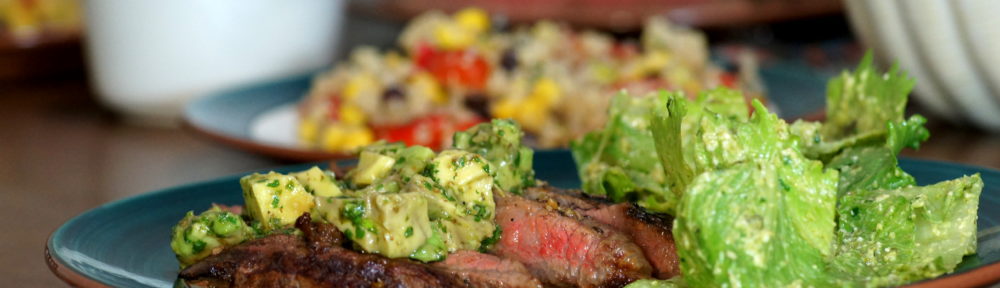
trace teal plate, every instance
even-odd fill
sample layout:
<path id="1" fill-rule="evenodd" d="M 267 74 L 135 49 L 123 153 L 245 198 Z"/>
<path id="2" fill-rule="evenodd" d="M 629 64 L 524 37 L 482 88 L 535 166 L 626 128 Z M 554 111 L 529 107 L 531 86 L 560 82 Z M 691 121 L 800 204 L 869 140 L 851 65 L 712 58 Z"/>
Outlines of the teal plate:
<path id="1" fill-rule="evenodd" d="M 215 141 L 250 152 L 288 160 L 303 161 L 316 161 L 345 158 L 352 156 L 342 153 L 335 153 L 298 146 L 295 139 L 296 122 L 294 106 L 308 91 L 315 74 L 304 74 L 266 82 L 256 83 L 208 95 L 188 104 L 184 112 L 184 126 L 195 133 Z M 786 119 L 815 118 L 825 106 L 826 80 L 828 76 L 805 67 L 793 65 L 780 65 L 760 69 L 761 78 L 768 90 L 769 101 L 781 116 Z"/>
<path id="2" fill-rule="evenodd" d="M 238 180 L 242 175 L 233 175 L 214 180 L 157 191 L 106 204 L 86 212 L 68 221 L 51 235 L 46 246 L 46 259 L 51 270 L 60 278 L 72 285 L 87 287 L 171 287 L 177 279 L 178 264 L 169 246 L 171 228 L 189 211 L 204 211 L 213 203 L 226 204 L 242 204 L 242 196 Z M 923 185 L 980 172 L 985 185 L 980 201 L 978 229 L 980 233 L 977 254 L 966 257 L 955 273 L 914 284 L 938 287 L 971 287 L 996 282 L 1000 276 L 1000 225 L 1000 181 L 1000 171 L 964 165 L 902 158 L 900 165 Z M 534 162 L 538 179 L 543 179 L 558 187 L 569 188 L 580 187 L 575 166 L 569 153 L 565 150 L 555 151 L 539 151 Z M 311 164 L 275 168 L 274 171 L 285 172 L 307 169 Z"/>

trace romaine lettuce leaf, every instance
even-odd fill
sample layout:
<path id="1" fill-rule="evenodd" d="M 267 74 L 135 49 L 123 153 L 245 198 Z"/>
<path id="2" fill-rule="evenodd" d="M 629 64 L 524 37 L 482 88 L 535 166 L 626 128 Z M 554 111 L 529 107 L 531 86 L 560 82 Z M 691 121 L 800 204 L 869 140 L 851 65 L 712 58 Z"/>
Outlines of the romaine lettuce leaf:
<path id="1" fill-rule="evenodd" d="M 579 171 L 583 190 L 589 194 L 606 196 L 615 202 L 628 201 L 651 202 L 659 206 L 646 208 L 652 210 L 662 212 L 670 208 L 676 200 L 668 192 L 662 166 L 657 156 L 649 126 L 653 109 L 663 104 L 663 98 L 655 96 L 645 97 L 632 97 L 623 92 L 612 99 L 609 120 L 604 129 L 589 133 L 579 140 L 571 142 L 570 148 Z M 646 197 L 655 197 L 655 201 L 644 201 Z"/>
<path id="2" fill-rule="evenodd" d="M 674 233 L 681 259 L 681 267 L 686 283 L 696 287 L 736 286 L 773 287 L 796 285 L 808 286 L 833 283 L 826 270 L 826 259 L 831 256 L 835 224 L 834 220 L 838 177 L 836 170 L 824 170 L 821 162 L 805 158 L 799 150 L 799 138 L 789 133 L 788 125 L 756 101 L 753 115 L 748 122 L 709 115 L 703 118 L 697 131 L 689 135 L 700 139 L 684 150 L 699 154 L 694 164 L 695 176 L 685 190 L 677 209 Z"/>
<path id="3" fill-rule="evenodd" d="M 827 99 L 827 118 L 821 131 L 826 139 L 833 141 L 873 134 L 882 134 L 886 132 L 886 123 L 902 121 L 908 95 L 914 86 L 915 81 L 899 70 L 898 66 L 893 66 L 888 73 L 880 74 L 873 66 L 872 53 L 867 53 L 853 73 L 843 72 L 841 76 L 831 79 L 828 84 Z"/>
<path id="4" fill-rule="evenodd" d="M 888 134 L 886 140 L 886 147 L 892 150 L 894 154 L 898 155 L 903 148 L 907 148 L 918 149 L 921 143 L 925 141 L 929 138 L 930 134 L 928 130 L 923 125 L 928 121 L 922 115 L 914 115 L 905 121 L 897 122 L 889 122 L 887 128 Z"/>
<path id="5" fill-rule="evenodd" d="M 731 152 L 716 146 L 708 152 L 706 146 L 695 143 L 681 143 L 680 141 L 692 142 L 703 140 L 680 136 L 711 129 L 715 136 L 727 134 L 725 121 L 738 120 L 745 121 L 748 116 L 748 109 L 743 96 L 737 91 L 721 88 L 703 92 L 693 101 L 688 101 L 682 94 L 662 93 L 640 97 L 631 96 L 623 92 L 613 98 L 609 112 L 609 120 L 604 128 L 587 134 L 583 138 L 571 143 L 570 147 L 579 171 L 583 190 L 589 194 L 606 196 L 615 201 L 634 201 L 650 211 L 672 213 L 681 190 L 693 176 L 690 172 L 695 163 L 708 163 Z M 666 155 L 669 159 L 663 160 L 655 141 L 673 141 L 659 145 L 674 145 L 664 150 L 668 152 L 681 146 L 699 150 L 676 150 L 678 154 Z M 716 143 L 722 143 L 727 139 L 709 136 Z M 676 107 L 666 109 L 669 99 L 679 99 L 672 102 Z M 653 136 L 659 132 L 662 136 Z M 699 164 L 702 168 L 708 164 Z"/>
<path id="6" fill-rule="evenodd" d="M 857 68 L 852 72 L 845 72 L 828 82 L 826 119 L 822 124 L 813 126 L 798 124 L 816 130 L 797 129 L 800 133 L 805 132 L 810 135 L 799 134 L 805 139 L 814 139 L 805 143 L 804 153 L 809 157 L 826 161 L 847 147 L 873 145 L 879 146 L 888 141 L 893 141 L 897 144 L 909 147 L 916 147 L 927 138 L 927 132 L 923 125 L 926 121 L 922 116 L 914 116 L 904 122 L 905 108 L 909 94 L 916 82 L 894 65 L 888 73 L 880 74 L 873 65 L 871 53 L 867 53 Z M 890 128 L 895 129 L 903 129 L 909 131 L 894 134 L 898 136 L 909 136 L 909 138 L 886 139 Z M 893 149 L 898 153 L 899 149 Z"/>
<path id="7" fill-rule="evenodd" d="M 977 209 L 983 182 L 977 174 L 922 187 L 911 187 L 893 190 L 853 190 L 840 199 L 838 210 L 837 253 L 833 266 L 847 277 L 855 277 L 871 286 L 896 285 L 937 276 L 951 271 L 961 262 L 964 255 L 975 252 Z"/>
<path id="8" fill-rule="evenodd" d="M 655 119 L 652 123 L 652 131 L 657 155 L 665 168 L 666 180 L 673 197 L 679 199 L 693 177 L 692 167 L 688 164 L 691 160 L 686 160 L 682 142 L 682 130 L 684 117 L 687 113 L 687 101 L 678 95 L 669 95 L 666 104 L 666 109 L 658 110 L 655 114 Z"/>
<path id="9" fill-rule="evenodd" d="M 838 195 L 843 195 L 851 191 L 883 189 L 896 189 L 916 185 L 915 179 L 898 167 L 897 158 L 891 149 L 884 147 L 851 147 L 843 151 L 831 160 L 826 168 L 839 171 L 840 177 L 838 188 Z"/>
<path id="10" fill-rule="evenodd" d="M 898 123 L 888 123 L 886 141 L 883 146 L 869 145 L 859 145 L 845 148 L 828 162 L 827 168 L 838 170 L 840 174 L 839 195 L 843 195 L 849 191 L 882 189 L 889 190 L 911 186 L 916 184 L 915 179 L 898 167 L 896 155 L 905 147 L 918 148 L 920 143 L 929 137 L 929 133 L 923 125 L 927 120 L 921 116 L 915 115 L 909 119 Z"/>
<path id="11" fill-rule="evenodd" d="M 682 272 L 687 283 L 694 287 L 744 286 L 749 287 L 782 287 L 796 285 L 806 286 L 828 283 L 824 250 L 829 250 L 829 242 L 821 243 L 833 237 L 833 216 L 836 173 L 825 175 L 819 166 L 812 170 L 814 179 L 827 179 L 818 181 L 826 184 L 813 187 L 803 187 L 785 182 L 772 164 L 745 162 L 729 168 L 704 173 L 695 178 L 679 205 L 673 234 L 677 242 Z M 805 197 L 810 189 L 826 195 L 826 197 Z M 825 219 L 811 219 L 816 217 L 805 217 L 815 212 L 830 216 Z"/>

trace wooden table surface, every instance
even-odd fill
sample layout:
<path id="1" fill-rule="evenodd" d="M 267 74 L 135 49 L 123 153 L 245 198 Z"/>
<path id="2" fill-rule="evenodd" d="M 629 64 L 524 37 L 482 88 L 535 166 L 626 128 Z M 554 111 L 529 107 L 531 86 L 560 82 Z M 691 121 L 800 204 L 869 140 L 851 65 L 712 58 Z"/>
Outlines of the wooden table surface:
<path id="1" fill-rule="evenodd" d="M 195 136 L 187 131 L 171 128 L 140 127 L 124 123 L 102 108 L 92 95 L 82 75 L 66 78 L 15 84 L 0 84 L 0 150 L 0 220 L 0 229 L 3 235 L 0 241 L 0 278 L 10 287 L 59 287 L 65 285 L 48 270 L 43 259 L 43 250 L 47 237 L 63 222 L 78 214 L 107 202 L 153 190 L 242 172 L 287 164 L 280 161 L 231 149 Z M 958 162 L 1000 169 L 1000 136 L 951 125 L 930 117 L 932 137 L 919 151 L 907 151 L 906 156 Z"/>

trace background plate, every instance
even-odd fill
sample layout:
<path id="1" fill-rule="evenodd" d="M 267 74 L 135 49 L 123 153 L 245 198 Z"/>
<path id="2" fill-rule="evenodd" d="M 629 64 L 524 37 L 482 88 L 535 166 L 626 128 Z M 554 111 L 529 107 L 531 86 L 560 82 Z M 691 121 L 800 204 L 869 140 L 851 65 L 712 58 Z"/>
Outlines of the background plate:
<path id="1" fill-rule="evenodd" d="M 46 260 L 53 272 L 67 282 L 79 286 L 146 287 L 167 287 L 173 285 L 178 271 L 178 264 L 169 246 L 171 228 L 189 211 L 204 211 L 213 203 L 228 204 L 242 204 L 242 194 L 238 180 L 241 174 L 219 178 L 215 180 L 157 191 L 106 204 L 71 219 L 52 234 L 46 246 Z M 1000 212 L 994 207 L 1000 207 L 1000 171 L 964 165 L 903 158 L 899 165 L 924 185 L 975 173 L 980 173 L 985 184 L 980 201 L 978 229 L 980 233 L 977 254 L 966 257 L 955 273 L 915 284 L 937 287 L 972 287 L 994 282 L 1000 277 Z M 574 163 L 568 151 L 537 151 L 534 163 L 538 179 L 545 180 L 558 187 L 569 188 L 580 187 Z M 280 172 L 286 172 L 307 169 L 312 163 L 274 169 Z"/>
<path id="2" fill-rule="evenodd" d="M 296 144 L 297 117 L 294 106 L 308 91 L 314 74 L 310 73 L 232 89 L 209 95 L 192 102 L 186 107 L 184 115 L 184 127 L 218 142 L 248 151 L 281 159 L 300 161 L 315 161 L 345 158 L 351 156 L 344 153 L 334 153 L 303 147 Z M 761 69 L 760 75 L 768 91 L 769 100 L 784 119 L 810 118 L 825 107 L 826 80 L 830 76 L 803 65 L 776 65 Z"/>

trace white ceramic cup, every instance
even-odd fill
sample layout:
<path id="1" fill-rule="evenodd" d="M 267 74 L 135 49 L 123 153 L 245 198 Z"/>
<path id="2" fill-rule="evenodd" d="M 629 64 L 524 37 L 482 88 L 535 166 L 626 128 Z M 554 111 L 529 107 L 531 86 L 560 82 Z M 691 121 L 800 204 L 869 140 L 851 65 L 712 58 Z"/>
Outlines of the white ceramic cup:
<path id="1" fill-rule="evenodd" d="M 84 6 L 86 17 L 86 47 L 92 85 L 103 103 L 134 121 L 168 125 L 177 123 L 185 102 L 212 91 L 246 83 L 316 70 L 331 63 L 343 20 L 344 0 L 86 0 Z"/>

